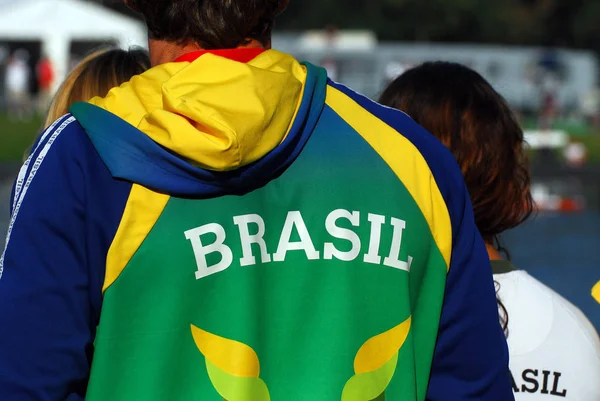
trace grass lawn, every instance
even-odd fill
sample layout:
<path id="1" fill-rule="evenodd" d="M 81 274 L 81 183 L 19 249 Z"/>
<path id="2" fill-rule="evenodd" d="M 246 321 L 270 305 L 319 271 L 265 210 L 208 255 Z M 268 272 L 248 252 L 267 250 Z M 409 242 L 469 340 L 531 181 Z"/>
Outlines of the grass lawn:
<path id="1" fill-rule="evenodd" d="M 22 161 L 25 150 L 33 144 L 39 133 L 43 121 L 41 117 L 35 117 L 30 121 L 24 122 L 12 120 L 5 115 L 0 115 L 0 163 L 9 162 L 14 163 L 18 163 Z"/>
<path id="2" fill-rule="evenodd" d="M 590 136 L 582 137 L 578 137 L 578 140 L 582 142 L 586 147 L 588 151 L 589 158 L 589 162 L 596 164 L 600 164 L 600 133 L 596 133 Z"/>
<path id="3" fill-rule="evenodd" d="M 582 138 L 598 134 L 594 131 L 592 126 L 583 122 L 572 121 L 564 120 L 558 120 L 554 122 L 552 129 L 564 131 L 569 133 L 572 137 L 577 138 Z M 537 129 L 538 124 L 536 119 L 526 119 L 521 121 L 523 128 L 527 130 L 533 130 Z"/>

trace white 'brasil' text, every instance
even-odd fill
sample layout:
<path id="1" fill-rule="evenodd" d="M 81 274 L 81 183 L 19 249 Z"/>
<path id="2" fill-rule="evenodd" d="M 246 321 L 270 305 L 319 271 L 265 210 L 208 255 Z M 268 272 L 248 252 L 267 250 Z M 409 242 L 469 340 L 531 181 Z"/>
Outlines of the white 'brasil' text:
<path id="1" fill-rule="evenodd" d="M 331 237 L 349 242 L 352 248 L 348 251 L 340 251 L 332 242 L 325 242 L 321 251 L 316 249 L 300 211 L 288 211 L 275 254 L 270 255 L 264 237 L 266 229 L 264 219 L 259 214 L 251 214 L 233 217 L 233 222 L 238 228 L 242 252 L 239 262 L 241 266 L 252 266 L 257 264 L 257 256 L 262 264 L 285 261 L 287 253 L 291 251 L 303 251 L 308 260 L 329 260 L 336 259 L 348 262 L 354 261 L 359 257 L 362 245 L 360 237 L 353 230 L 341 227 L 337 224 L 339 220 L 345 219 L 354 227 L 360 227 L 360 212 L 337 209 L 328 214 L 325 223 L 325 229 Z M 185 238 L 191 242 L 197 265 L 196 280 L 224 271 L 232 265 L 234 258 L 231 248 L 225 244 L 227 237 L 224 227 L 216 223 L 211 223 L 186 231 Z M 406 262 L 399 260 L 403 233 L 406 227 L 406 221 L 391 217 L 390 222 L 393 232 L 389 255 L 383 259 L 383 265 L 409 272 L 413 258 L 409 255 Z M 382 265 L 382 257 L 380 251 L 382 227 L 386 224 L 387 220 L 385 216 L 374 214 L 367 214 L 370 225 L 370 236 L 368 250 L 362 259 L 365 263 Z M 220 254 L 221 259 L 217 264 L 208 265 L 207 256 L 214 253 Z M 202 236 L 209 233 L 217 238 L 210 244 L 203 243 Z M 291 241 L 295 229 L 299 237 L 299 241 Z M 252 244 L 259 246 L 259 256 L 254 253 Z"/>

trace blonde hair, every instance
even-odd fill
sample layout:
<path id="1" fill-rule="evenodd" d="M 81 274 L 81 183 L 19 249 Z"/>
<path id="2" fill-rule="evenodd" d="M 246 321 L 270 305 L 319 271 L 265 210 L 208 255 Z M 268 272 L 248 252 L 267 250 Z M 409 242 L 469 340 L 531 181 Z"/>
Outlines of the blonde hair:
<path id="1" fill-rule="evenodd" d="M 58 90 L 50 105 L 44 128 L 50 125 L 56 120 L 67 113 L 72 104 L 81 101 L 85 102 L 97 96 L 103 97 L 107 95 L 110 89 L 118 86 L 128 81 L 134 76 L 142 73 L 150 67 L 150 61 L 147 52 L 141 49 L 124 50 L 112 48 L 107 48 L 95 52 L 89 55 L 82 61 L 74 67 Z"/>

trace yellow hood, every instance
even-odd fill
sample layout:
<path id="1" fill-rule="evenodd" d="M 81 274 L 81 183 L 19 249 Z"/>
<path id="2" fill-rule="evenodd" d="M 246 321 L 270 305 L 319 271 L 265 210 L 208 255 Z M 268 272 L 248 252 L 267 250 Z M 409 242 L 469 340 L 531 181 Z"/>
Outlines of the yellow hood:
<path id="1" fill-rule="evenodd" d="M 217 171 L 233 170 L 257 161 L 283 142 L 291 127 L 300 104 L 306 77 L 306 69 L 291 56 L 274 50 L 267 50 L 248 63 L 241 63 L 211 54 L 205 54 L 193 62 L 174 62 L 155 67 L 117 88 L 112 89 L 105 98 L 93 98 L 91 103 L 121 118 L 173 153 L 201 168 Z"/>

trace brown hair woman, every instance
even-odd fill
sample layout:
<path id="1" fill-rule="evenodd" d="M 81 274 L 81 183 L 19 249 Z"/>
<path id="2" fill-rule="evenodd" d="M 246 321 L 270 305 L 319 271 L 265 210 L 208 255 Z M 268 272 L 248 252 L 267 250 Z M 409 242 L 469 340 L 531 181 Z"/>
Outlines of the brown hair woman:
<path id="1" fill-rule="evenodd" d="M 67 114 L 71 105 L 80 101 L 88 101 L 96 96 L 105 97 L 109 90 L 126 82 L 134 76 L 142 73 L 151 67 L 148 54 L 145 50 L 139 49 L 124 50 L 116 48 L 106 48 L 91 53 L 73 68 L 61 85 L 51 101 L 47 115 L 42 128 L 48 127 L 59 118 Z M 27 159 L 31 153 L 32 145 L 25 152 L 23 158 Z"/>
<path id="2" fill-rule="evenodd" d="M 444 62 L 430 62 L 409 70 L 395 80 L 384 92 L 379 101 L 383 104 L 404 111 L 435 136 L 453 153 L 461 168 L 473 205 L 476 224 L 486 242 L 494 276 L 497 283 L 501 319 L 507 331 L 515 396 L 517 400 L 541 400 L 550 395 L 576 400 L 600 399 L 600 341 L 592 325 L 576 307 L 546 286 L 502 258 L 498 238 L 500 234 L 523 223 L 534 210 L 530 187 L 530 178 L 524 146 L 524 135 L 514 115 L 506 102 L 480 74 L 460 64 Z"/>
<path id="3" fill-rule="evenodd" d="M 81 61 L 71 72 L 67 77 L 52 100 L 44 126 L 46 127 L 68 112 L 69 107 L 74 103 L 80 101 L 87 101 L 96 96 L 104 97 L 110 89 L 130 80 L 134 76 L 142 73 L 150 68 L 150 61 L 147 52 L 141 49 L 134 49 L 126 50 L 109 48 L 94 52 Z"/>

